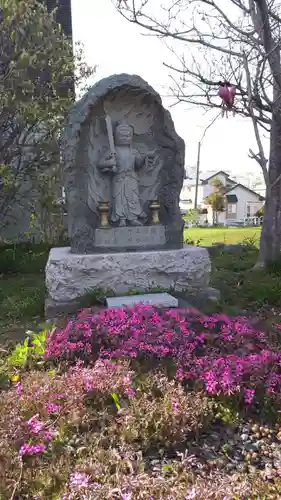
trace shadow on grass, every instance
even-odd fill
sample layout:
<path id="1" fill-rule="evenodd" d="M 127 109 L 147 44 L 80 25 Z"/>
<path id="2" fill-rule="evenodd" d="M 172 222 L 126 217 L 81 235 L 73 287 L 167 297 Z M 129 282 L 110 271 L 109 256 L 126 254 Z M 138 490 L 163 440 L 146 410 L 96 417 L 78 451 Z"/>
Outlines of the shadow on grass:
<path id="1" fill-rule="evenodd" d="M 220 290 L 221 294 L 220 307 L 224 311 L 237 313 L 258 311 L 265 307 L 267 309 L 272 307 L 281 308 L 281 261 L 266 269 L 258 271 L 253 271 L 253 267 L 258 257 L 258 249 L 246 245 L 232 252 L 216 250 L 212 251 L 212 271 L 211 284 Z"/>
<path id="2" fill-rule="evenodd" d="M 22 339 L 26 329 L 30 329 L 43 318 L 44 310 L 45 285 L 44 282 L 44 271 L 48 256 L 49 250 L 49 246 L 43 245 L 19 244 L 4 247 L 0 247 L 0 342 L 2 343 L 18 341 Z"/>

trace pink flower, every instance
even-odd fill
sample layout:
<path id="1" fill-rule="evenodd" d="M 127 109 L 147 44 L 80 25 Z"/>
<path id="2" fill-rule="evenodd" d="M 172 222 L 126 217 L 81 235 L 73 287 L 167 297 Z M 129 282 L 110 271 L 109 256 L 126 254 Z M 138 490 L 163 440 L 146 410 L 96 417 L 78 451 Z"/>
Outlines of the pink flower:
<path id="1" fill-rule="evenodd" d="M 177 414 L 179 411 L 179 403 L 177 399 L 176 401 L 175 397 L 172 402 L 172 409 L 173 413 Z"/>
<path id="2" fill-rule="evenodd" d="M 30 428 L 32 433 L 37 434 L 41 432 L 44 429 L 45 425 L 42 421 L 38 420 L 39 415 L 37 414 L 36 414 L 29 419 L 27 423 L 28 424 Z"/>
<path id="3" fill-rule="evenodd" d="M 18 382 L 17 386 L 16 386 L 18 394 L 22 394 L 23 390 L 23 386 L 21 382 Z"/>
<path id="4" fill-rule="evenodd" d="M 276 353 L 270 346 L 265 335 L 255 329 L 246 317 L 231 318 L 223 315 L 204 316 L 197 311 L 185 310 L 160 310 L 144 304 L 129 309 L 115 310 L 107 310 L 95 315 L 88 314 L 68 323 L 64 329 L 56 331 L 47 341 L 46 357 L 80 359 L 91 361 L 92 338 L 98 346 L 98 360 L 92 369 L 80 367 L 73 371 L 73 380 L 77 377 L 83 377 L 86 392 L 113 392 L 131 397 L 135 394 L 131 377 L 127 377 L 114 388 L 110 388 L 106 381 L 115 379 L 113 375 L 119 376 L 118 365 L 111 360 L 125 359 L 132 363 L 134 358 L 152 360 L 157 363 L 167 360 L 173 364 L 177 373 L 176 378 L 181 381 L 187 380 L 191 383 L 203 382 L 207 393 L 213 395 L 243 393 L 248 405 L 253 399 L 255 393 L 247 392 L 251 390 L 268 393 L 276 398 L 280 398 L 281 388 L 281 353 Z"/>
<path id="5" fill-rule="evenodd" d="M 186 497 L 185 496 L 185 500 L 192 500 L 196 498 L 196 491 L 194 487 L 190 489 Z"/>
<path id="6" fill-rule="evenodd" d="M 54 403 L 50 403 L 46 405 L 46 409 L 48 414 L 52 414 L 57 413 L 60 411 L 61 407 L 62 406 Z"/>
<path id="7" fill-rule="evenodd" d="M 124 500 L 132 500 L 132 493 L 124 493 L 123 495 L 122 493 L 121 499 Z"/>
<path id="8" fill-rule="evenodd" d="M 32 445 L 28 443 L 26 443 L 21 447 L 19 452 L 20 456 L 32 455 L 41 454 L 45 452 L 46 450 L 46 446 L 43 444 Z"/>
<path id="9" fill-rule="evenodd" d="M 42 436 L 43 437 L 45 441 L 49 442 L 52 441 L 57 433 L 53 432 L 55 431 L 50 430 L 46 430 L 46 432 L 45 430 Z"/>
<path id="10" fill-rule="evenodd" d="M 81 488 L 87 487 L 90 483 L 90 478 L 87 474 L 83 473 L 76 472 L 70 475 L 70 486 L 73 487 L 80 489 Z"/>
<path id="11" fill-rule="evenodd" d="M 126 396 L 131 397 L 135 397 L 136 393 L 136 390 L 134 388 L 130 387 L 126 389 L 125 388 L 125 392 L 124 390 Z"/>
<path id="12" fill-rule="evenodd" d="M 54 437 L 56 434 L 53 430 L 49 429 L 46 429 L 46 424 L 38 419 L 39 415 L 37 414 L 35 415 L 29 419 L 27 423 L 30 429 L 31 434 L 35 436 L 41 435 L 40 436 L 40 438 L 48 442 L 52 441 Z"/>
<path id="13" fill-rule="evenodd" d="M 246 389 L 244 395 L 244 399 L 246 403 L 246 404 L 251 405 L 253 401 L 255 394 L 255 389 Z"/>

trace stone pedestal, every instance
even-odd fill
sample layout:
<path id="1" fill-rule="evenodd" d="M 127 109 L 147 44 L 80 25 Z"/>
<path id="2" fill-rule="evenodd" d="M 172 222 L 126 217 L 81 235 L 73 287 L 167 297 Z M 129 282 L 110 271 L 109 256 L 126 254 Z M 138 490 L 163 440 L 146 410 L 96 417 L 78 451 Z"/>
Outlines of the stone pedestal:
<path id="1" fill-rule="evenodd" d="M 208 251 L 201 247 L 185 246 L 181 249 L 170 250 L 99 254 L 72 254 L 69 247 L 61 248 L 53 248 L 50 253 L 46 268 L 46 284 L 48 295 L 46 306 L 46 316 L 54 316 L 55 309 L 59 312 L 69 312 L 72 306 L 79 308 L 79 300 L 88 293 L 98 288 L 105 291 L 109 289 L 114 291 L 116 295 L 125 295 L 132 290 L 137 290 L 145 292 L 149 292 L 152 288 L 159 287 L 166 290 L 171 289 L 178 291 L 184 290 L 190 287 L 194 289 L 203 289 L 208 286 L 210 277 L 211 267 Z M 52 313 L 48 313 L 47 309 L 51 302 Z"/>

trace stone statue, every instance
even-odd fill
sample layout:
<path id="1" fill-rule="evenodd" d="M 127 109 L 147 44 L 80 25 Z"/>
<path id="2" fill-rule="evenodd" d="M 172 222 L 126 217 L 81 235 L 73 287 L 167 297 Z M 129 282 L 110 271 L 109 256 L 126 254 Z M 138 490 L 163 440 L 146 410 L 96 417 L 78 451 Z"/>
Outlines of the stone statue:
<path id="1" fill-rule="evenodd" d="M 68 230 L 72 253 L 87 253 L 105 251 L 127 251 L 134 247 L 134 251 L 140 249 L 179 248 L 183 247 L 183 223 L 179 206 L 179 198 L 184 176 L 184 142 L 176 133 L 170 114 L 163 106 L 159 94 L 137 75 L 120 74 L 111 76 L 96 83 L 73 108 L 66 123 L 63 140 L 64 185 L 66 193 Z M 159 220 L 157 228 L 153 221 L 153 208 L 159 206 Z M 101 226 L 101 213 L 109 217 L 110 226 Z"/>
<path id="2" fill-rule="evenodd" d="M 142 207 L 141 202 L 139 188 L 139 179 L 136 171 L 143 167 L 147 166 L 149 159 L 153 159 L 153 153 L 147 156 L 140 154 L 132 148 L 133 136 L 133 127 L 121 121 L 115 128 L 115 142 L 113 138 L 112 129 L 109 125 L 108 128 L 109 142 L 111 147 L 111 151 L 106 153 L 100 160 L 97 165 L 100 170 L 104 173 L 110 173 L 112 176 L 112 192 L 111 221 L 120 226 L 124 226 L 128 225 L 135 226 L 141 226 L 146 221 L 147 216 Z M 107 116 L 107 122 L 111 119 Z"/>

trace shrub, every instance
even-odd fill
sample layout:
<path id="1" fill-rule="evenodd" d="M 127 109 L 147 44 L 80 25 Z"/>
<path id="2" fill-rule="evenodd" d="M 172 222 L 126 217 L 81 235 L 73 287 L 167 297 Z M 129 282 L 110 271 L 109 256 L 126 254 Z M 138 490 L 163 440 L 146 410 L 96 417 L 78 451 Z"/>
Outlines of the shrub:
<path id="1" fill-rule="evenodd" d="M 183 441 L 190 433 L 198 433 L 212 413 L 208 401 L 199 393 L 185 393 L 184 389 L 175 382 L 160 374 L 145 377 L 138 381 L 136 373 L 129 369 L 128 363 L 114 363 L 105 360 L 96 362 L 93 367 L 86 367 L 80 362 L 64 373 L 48 372 L 30 372 L 10 391 L 3 393 L 0 404 L 0 434 L 2 467 L 0 471 L 0 491 L 10 495 L 13 483 L 17 478 L 21 460 L 24 465 L 25 473 L 21 488 L 22 493 L 28 492 L 29 498 L 53 498 L 52 494 L 65 491 L 66 478 L 70 477 L 71 488 L 90 471 L 91 483 L 94 479 L 94 465 L 90 465 L 92 457 L 100 457 L 100 461 L 95 466 L 104 468 L 107 479 L 115 475 L 112 462 L 123 470 L 124 475 L 128 467 L 129 459 L 118 459 L 126 453 L 138 453 L 147 449 L 156 444 L 168 447 L 179 441 Z M 100 491 L 107 492 L 107 487 L 103 489 L 103 476 L 95 479 Z M 80 465 L 76 475 L 74 467 L 76 462 Z"/>
<path id="2" fill-rule="evenodd" d="M 70 466 L 69 459 L 69 447 L 68 442 L 71 436 L 78 434 L 78 442 L 83 441 L 83 435 L 89 428 L 94 429 L 93 434 L 97 436 L 95 441 L 100 441 L 100 430 L 110 417 L 114 406 L 111 391 L 115 391 L 120 396 L 129 397 L 132 389 L 132 374 L 128 369 L 128 364 L 115 364 L 105 361 L 101 361 L 91 368 L 84 367 L 81 363 L 60 375 L 53 371 L 47 372 L 32 372 L 26 373 L 15 387 L 2 394 L 0 405 L 0 436 L 1 448 L 0 493 L 6 493 L 10 491 L 13 481 L 17 479 L 20 456 L 24 461 L 29 484 L 28 489 L 29 496 L 33 487 L 43 488 L 38 475 L 33 476 L 33 468 L 41 466 L 48 471 L 49 479 L 52 478 L 51 468 L 56 468 L 68 471 Z M 42 498 L 46 498 L 45 493 Z"/>
<path id="3" fill-rule="evenodd" d="M 174 381 L 170 381 L 159 372 L 145 378 L 142 384 L 137 387 L 136 396 L 130 400 L 130 404 L 121 409 L 113 426 L 108 429 L 109 438 L 106 443 L 112 446 L 129 445 L 135 444 L 144 451 L 153 445 L 169 447 L 174 444 L 184 442 L 190 434 L 197 435 L 199 431 L 213 415 L 211 402 L 199 392 L 192 392 L 186 393 L 183 388 Z M 112 439 L 112 435 L 118 438 L 116 443 Z"/>

